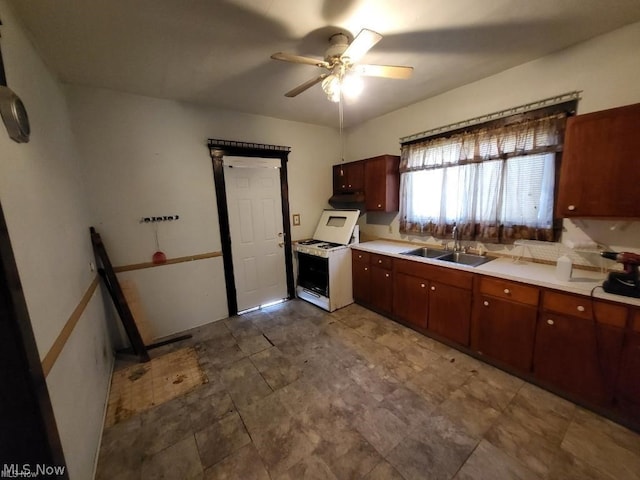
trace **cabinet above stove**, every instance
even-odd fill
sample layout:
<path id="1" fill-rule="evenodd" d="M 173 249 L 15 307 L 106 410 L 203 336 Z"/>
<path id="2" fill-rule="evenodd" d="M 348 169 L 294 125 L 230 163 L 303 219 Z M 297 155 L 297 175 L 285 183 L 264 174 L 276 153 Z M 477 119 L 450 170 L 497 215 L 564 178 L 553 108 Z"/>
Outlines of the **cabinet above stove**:
<path id="1" fill-rule="evenodd" d="M 348 206 L 352 208 L 356 206 L 365 211 L 388 212 L 396 212 L 399 208 L 399 156 L 387 154 L 353 162 L 344 163 L 333 166 L 333 196 L 329 199 L 329 203 L 336 208 Z"/>

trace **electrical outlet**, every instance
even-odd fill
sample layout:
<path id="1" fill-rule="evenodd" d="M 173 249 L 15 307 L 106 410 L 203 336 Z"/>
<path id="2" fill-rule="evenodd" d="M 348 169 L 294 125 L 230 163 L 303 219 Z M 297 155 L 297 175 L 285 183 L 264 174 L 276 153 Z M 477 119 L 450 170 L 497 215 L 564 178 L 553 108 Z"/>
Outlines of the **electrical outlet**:
<path id="1" fill-rule="evenodd" d="M 296 226 L 300 226 L 300 214 L 293 214 L 293 225 Z"/>

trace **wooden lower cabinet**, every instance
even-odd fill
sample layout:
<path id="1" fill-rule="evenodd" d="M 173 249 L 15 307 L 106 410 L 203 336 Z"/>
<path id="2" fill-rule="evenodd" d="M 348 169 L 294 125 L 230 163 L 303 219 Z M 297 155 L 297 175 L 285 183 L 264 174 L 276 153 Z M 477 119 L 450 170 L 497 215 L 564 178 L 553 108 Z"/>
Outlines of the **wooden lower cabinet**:
<path id="1" fill-rule="evenodd" d="M 604 406 L 611 405 L 623 346 L 624 328 L 627 322 L 628 311 L 626 307 L 579 296 L 555 292 L 545 291 L 542 303 L 542 311 L 538 320 L 534 361 L 534 376 L 542 382 L 595 405 Z"/>
<path id="2" fill-rule="evenodd" d="M 369 304 L 371 300 L 371 288 L 370 271 L 369 256 L 360 252 L 354 252 L 352 254 L 352 276 L 353 292 L 354 302 L 362 304 Z"/>
<path id="3" fill-rule="evenodd" d="M 399 272 L 394 272 L 394 279 L 393 308 L 393 314 L 401 320 L 421 329 L 426 329 L 429 304 L 428 283 L 425 279 Z"/>
<path id="4" fill-rule="evenodd" d="M 485 295 L 480 295 L 475 304 L 472 348 L 482 355 L 489 357 L 525 373 L 531 371 L 536 328 L 537 307 L 525 304 L 508 301 Z"/>
<path id="5" fill-rule="evenodd" d="M 473 276 L 471 273 L 404 259 L 394 259 L 393 264 L 394 283 L 393 304 L 393 316 L 406 323 L 419 329 L 426 330 L 455 343 L 465 346 L 469 346 L 469 329 L 471 312 Z"/>
<path id="6" fill-rule="evenodd" d="M 606 325 L 597 325 L 591 321 L 549 313 L 543 313 L 538 322 L 534 364 L 534 375 L 540 381 L 596 405 L 605 406 L 612 402 L 612 390 L 617 362 L 622 345 L 623 331 Z"/>
<path id="7" fill-rule="evenodd" d="M 479 276 L 476 280 L 476 297 L 474 305 L 471 348 L 481 354 L 525 374 L 530 373 L 534 348 L 538 302 L 540 293 L 538 288 L 520 283 L 489 277 Z"/>
<path id="8" fill-rule="evenodd" d="M 375 265 L 371 265 L 370 282 L 371 287 L 370 292 L 370 305 L 379 311 L 386 313 L 392 313 L 393 295 L 393 273 L 391 270 Z"/>
<path id="9" fill-rule="evenodd" d="M 370 307 L 383 313 L 391 314 L 393 305 L 393 289 L 394 291 L 392 264 L 392 258 L 387 256 L 354 250 L 352 253 L 352 273 L 353 295 L 356 302 Z"/>
<path id="10" fill-rule="evenodd" d="M 428 330 L 459 344 L 465 346 L 469 346 L 469 333 L 471 312 L 472 296 L 472 292 L 466 289 L 444 284 L 438 282 L 432 281 L 429 286 Z"/>
<path id="11" fill-rule="evenodd" d="M 624 414 L 640 422 L 640 311 L 635 314 L 637 326 L 627 333 L 624 339 L 623 347 L 621 355 L 620 369 L 614 393 L 615 403 L 615 408 Z"/>

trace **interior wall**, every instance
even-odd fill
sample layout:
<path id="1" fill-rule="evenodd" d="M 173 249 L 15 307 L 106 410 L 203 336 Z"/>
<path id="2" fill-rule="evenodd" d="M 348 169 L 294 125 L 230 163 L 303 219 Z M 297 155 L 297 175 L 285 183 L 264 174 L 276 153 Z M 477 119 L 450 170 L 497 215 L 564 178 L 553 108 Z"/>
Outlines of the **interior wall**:
<path id="1" fill-rule="evenodd" d="M 288 169 L 290 212 L 301 214 L 301 226 L 292 226 L 293 240 L 311 237 L 317 221 L 331 194 L 331 166 L 339 156 L 339 138 L 335 129 L 127 94 L 107 90 L 73 86 L 66 86 L 74 127 L 84 162 L 83 169 L 87 182 L 93 224 L 101 234 L 114 266 L 149 262 L 156 248 L 154 230 L 157 224 L 160 249 L 170 258 L 220 251 L 221 247 L 211 160 L 206 139 L 211 138 L 290 146 Z M 161 337 L 226 317 L 227 309 L 222 257 L 129 272 L 125 275 L 137 288 L 155 337 Z M 179 220 L 154 224 L 140 222 L 141 217 L 179 215 Z"/>
<path id="2" fill-rule="evenodd" d="M 637 58 L 640 47 L 640 23 L 636 23 L 563 50 L 377 118 L 349 130 L 347 137 L 347 153 L 350 161 L 386 153 L 400 154 L 399 139 L 416 133 L 573 91 L 582 91 L 578 109 L 579 114 L 640 102 L 640 63 Z M 615 222 L 600 220 L 565 221 L 563 239 L 590 239 L 623 250 L 640 250 L 640 222 Z M 406 236 L 399 234 L 399 215 L 366 214 L 359 222 L 364 235 L 401 240 L 425 240 L 424 238 Z"/>
<path id="3" fill-rule="evenodd" d="M 88 230 L 89 214 L 80 163 L 70 125 L 65 97 L 57 81 L 40 59 L 7 2 L 0 0 L 2 53 L 9 87 L 19 95 L 27 109 L 31 125 L 31 139 L 29 143 L 17 144 L 9 138 L 4 125 L 0 125 L 0 196 L 40 357 L 44 358 L 95 277 L 89 266 L 94 259 Z M 106 333 L 105 314 L 99 291 L 92 299 L 58 358 L 52 374 L 47 377 L 47 384 L 67 464 L 72 478 L 91 478 L 97 446 L 101 435 L 103 414 L 113 358 L 109 337 Z"/>

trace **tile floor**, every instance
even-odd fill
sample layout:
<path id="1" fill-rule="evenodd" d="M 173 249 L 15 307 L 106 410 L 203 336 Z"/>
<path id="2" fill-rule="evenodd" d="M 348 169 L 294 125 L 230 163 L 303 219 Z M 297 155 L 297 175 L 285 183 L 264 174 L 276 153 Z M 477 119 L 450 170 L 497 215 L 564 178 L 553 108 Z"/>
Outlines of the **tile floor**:
<path id="1" fill-rule="evenodd" d="M 275 307 L 217 322 L 192 331 L 193 339 L 152 352 L 154 356 L 193 345 L 209 381 L 186 394 L 105 429 L 97 469 L 97 479 L 237 479 L 241 480 L 284 479 L 364 479 L 368 480 L 481 479 L 640 479 L 640 435 L 354 304 L 331 314 L 295 299 Z"/>

